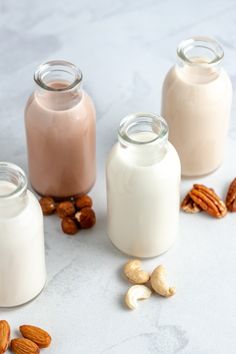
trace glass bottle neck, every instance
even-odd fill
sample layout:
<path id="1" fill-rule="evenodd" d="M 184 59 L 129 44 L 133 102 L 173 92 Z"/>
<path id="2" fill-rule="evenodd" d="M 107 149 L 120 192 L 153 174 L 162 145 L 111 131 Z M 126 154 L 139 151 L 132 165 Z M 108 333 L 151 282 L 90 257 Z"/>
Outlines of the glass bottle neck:
<path id="1" fill-rule="evenodd" d="M 18 166 L 11 163 L 5 162 L 0 162 L 0 217 L 7 217 L 15 215 L 19 212 L 25 207 L 27 200 L 27 179 L 25 174 L 23 170 Z"/>
<path id="2" fill-rule="evenodd" d="M 195 37 L 188 39 L 181 42 L 177 49 L 178 60 L 177 64 L 177 68 L 181 74 L 185 75 L 191 79 L 195 81 L 209 81 L 218 77 L 222 64 L 224 53 L 222 47 L 213 39 L 206 37 Z"/>
<path id="3" fill-rule="evenodd" d="M 48 109 L 57 111 L 69 109 L 73 107 L 81 101 L 82 95 L 81 87 L 82 79 L 82 73 L 76 66 L 71 63 L 65 61 L 61 61 L 51 61 L 43 64 L 39 66 L 35 73 L 34 78 L 37 85 L 36 92 L 36 96 L 42 106 Z"/>
<path id="4" fill-rule="evenodd" d="M 122 153 L 134 163 L 144 166 L 150 165 L 161 161 L 165 155 L 166 151 L 168 135 L 168 126 L 164 119 L 156 115 L 149 113 L 144 113 L 140 113 L 132 114 L 126 117 L 121 121 L 118 133 L 118 137 Z"/>

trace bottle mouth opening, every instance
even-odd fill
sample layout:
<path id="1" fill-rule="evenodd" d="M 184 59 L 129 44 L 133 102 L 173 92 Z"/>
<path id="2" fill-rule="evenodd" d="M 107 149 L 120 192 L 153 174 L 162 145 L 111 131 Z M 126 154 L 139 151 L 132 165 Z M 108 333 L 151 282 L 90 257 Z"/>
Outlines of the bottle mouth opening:
<path id="1" fill-rule="evenodd" d="M 130 144 L 141 145 L 153 144 L 157 142 L 161 142 L 167 140 L 168 136 L 168 127 L 166 121 L 161 117 L 151 113 L 147 113 L 142 112 L 138 113 L 131 114 L 122 119 L 118 132 L 118 136 L 121 142 L 125 144 L 130 143 Z"/>
<path id="2" fill-rule="evenodd" d="M 185 62 L 190 65 L 200 65 L 205 66 L 217 64 L 223 60 L 224 54 L 223 48 L 221 46 L 218 42 L 211 38 L 202 36 L 196 36 L 183 41 L 179 45 L 177 49 L 177 54 L 179 58 Z"/>
<path id="3" fill-rule="evenodd" d="M 34 75 L 34 79 L 37 84 L 42 88 L 49 91 L 62 92 L 68 91 L 74 88 L 80 84 L 83 78 L 82 71 L 73 64 L 69 62 L 61 60 L 56 60 L 52 61 L 49 61 L 40 65 L 37 69 Z"/>
<path id="4" fill-rule="evenodd" d="M 0 200 L 3 199 L 10 199 L 14 197 L 21 196 L 26 192 L 28 183 L 27 178 L 23 170 L 18 166 L 14 164 L 6 162 L 0 162 L 0 182 L 9 182 L 10 186 L 14 188 L 9 188 L 10 191 L 2 191 L 0 188 Z"/>

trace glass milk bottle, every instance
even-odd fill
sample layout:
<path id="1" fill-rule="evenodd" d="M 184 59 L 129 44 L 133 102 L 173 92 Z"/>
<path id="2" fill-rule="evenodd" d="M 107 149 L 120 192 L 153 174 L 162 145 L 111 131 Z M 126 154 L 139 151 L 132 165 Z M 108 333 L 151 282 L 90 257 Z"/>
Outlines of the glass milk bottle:
<path id="1" fill-rule="evenodd" d="M 179 209 L 180 163 L 176 150 L 168 141 L 168 128 L 164 118 L 148 113 L 130 114 L 121 121 L 118 133 L 118 141 L 113 147 L 108 157 L 106 170 L 108 214 L 107 218 L 108 234 L 113 244 L 124 253 L 137 257 L 150 257 L 157 256 L 169 249 L 175 240 L 178 232 Z"/>
<path id="2" fill-rule="evenodd" d="M 39 294 L 45 285 L 46 278 L 45 261 L 44 242 L 43 217 L 40 205 L 35 197 L 27 188 L 27 179 L 22 169 L 15 165 L 7 162 L 0 162 L 0 307 L 9 307 L 23 304 L 31 300 Z"/>
<path id="3" fill-rule="evenodd" d="M 232 91 L 232 86 L 228 75 L 222 66 L 224 53 L 222 48 L 215 40 L 205 37 L 194 37 L 180 43 L 177 50 L 178 58 L 178 62 L 175 66 L 171 68 L 166 77 L 163 85 L 162 104 L 162 114 L 165 118 L 168 124 L 170 132 L 170 141 L 175 147 L 180 157 L 181 162 L 182 174 L 186 176 L 194 176 L 203 175 L 211 172 L 218 168 L 223 161 L 225 145 L 229 123 L 231 109 Z"/>
<path id="4" fill-rule="evenodd" d="M 81 89 L 82 77 L 81 71 L 74 65 L 68 62 L 56 60 L 45 63 L 40 66 L 35 73 L 34 78 L 36 85 L 35 90 L 29 99 L 25 111 L 25 122 L 28 152 L 28 161 L 30 180 L 33 187 L 40 195 L 58 197 L 66 197 L 83 194 L 87 193 L 92 187 L 95 181 L 96 168 L 95 163 L 95 148 L 96 142 L 95 133 L 95 109 L 92 100 L 85 91 Z"/>

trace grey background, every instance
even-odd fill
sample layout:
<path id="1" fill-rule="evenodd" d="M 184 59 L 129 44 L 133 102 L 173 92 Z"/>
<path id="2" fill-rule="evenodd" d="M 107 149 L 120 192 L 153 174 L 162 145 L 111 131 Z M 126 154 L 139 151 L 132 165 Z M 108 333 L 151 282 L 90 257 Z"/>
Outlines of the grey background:
<path id="1" fill-rule="evenodd" d="M 25 0 L 0 0 L 0 159 L 17 163 L 27 171 L 27 163 L 23 117 L 25 103 L 33 87 L 32 75 L 37 65 L 49 59 L 66 59 L 78 65 L 84 73 L 84 87 L 94 99 L 97 111 L 97 148 L 98 178 L 92 193 L 98 220 L 96 227 L 75 237 L 67 237 L 61 233 L 59 222 L 56 217 L 45 218 L 45 228 L 48 280 L 45 290 L 36 300 L 20 308 L 8 310 L 0 309 L 0 318 L 9 320 L 13 329 L 24 323 L 40 325 L 52 334 L 53 344 L 46 352 L 56 354 L 153 354 L 212 354 L 235 354 L 236 338 L 236 285 L 235 278 L 236 256 L 236 215 L 229 215 L 221 220 L 214 220 L 204 215 L 191 216 L 181 213 L 179 239 L 169 252 L 158 258 L 145 261 L 144 266 L 148 271 L 161 262 L 168 267 L 170 279 L 177 287 L 177 295 L 170 299 L 165 299 L 155 296 L 140 305 L 139 309 L 133 312 L 126 310 L 123 304 L 123 296 L 129 285 L 121 276 L 121 267 L 128 258 L 112 247 L 105 231 L 106 205 L 105 199 L 104 166 L 105 158 L 116 138 L 116 130 L 121 118 L 130 112 L 147 111 L 159 112 L 162 81 L 168 69 L 176 60 L 175 50 L 180 40 L 195 35 L 210 35 L 220 41 L 225 49 L 225 67 L 228 71 L 235 87 L 236 73 L 236 0 L 179 0 L 114 1 L 68 0 L 29 1 Z M 212 175 L 197 180 L 214 188 L 223 198 L 226 192 L 227 185 L 235 175 L 236 131 L 234 99 L 226 156 L 224 165 Z M 181 195 L 185 194 L 195 180 L 182 180 Z M 29 227 L 33 227 L 33 222 L 29 219 Z M 18 332 L 14 330 L 13 335 L 18 336 Z"/>

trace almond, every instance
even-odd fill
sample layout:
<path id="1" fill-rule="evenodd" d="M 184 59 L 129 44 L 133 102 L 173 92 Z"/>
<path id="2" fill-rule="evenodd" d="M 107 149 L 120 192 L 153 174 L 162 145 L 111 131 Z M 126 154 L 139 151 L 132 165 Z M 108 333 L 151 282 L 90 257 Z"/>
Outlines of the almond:
<path id="1" fill-rule="evenodd" d="M 23 338 L 16 338 L 11 341 L 11 350 L 16 354 L 36 354 L 40 353 L 39 347 L 33 342 L 30 340 Z"/>
<path id="2" fill-rule="evenodd" d="M 28 339 L 32 341 L 37 344 L 39 348 L 45 348 L 49 346 L 51 342 L 51 336 L 44 330 L 38 327 L 30 325 L 23 325 L 19 327 L 21 333 L 23 337 Z"/>
<path id="3" fill-rule="evenodd" d="M 8 348 L 10 339 L 10 327 L 7 321 L 3 320 L 1 320 L 0 323 L 0 354 L 4 353 Z"/>

